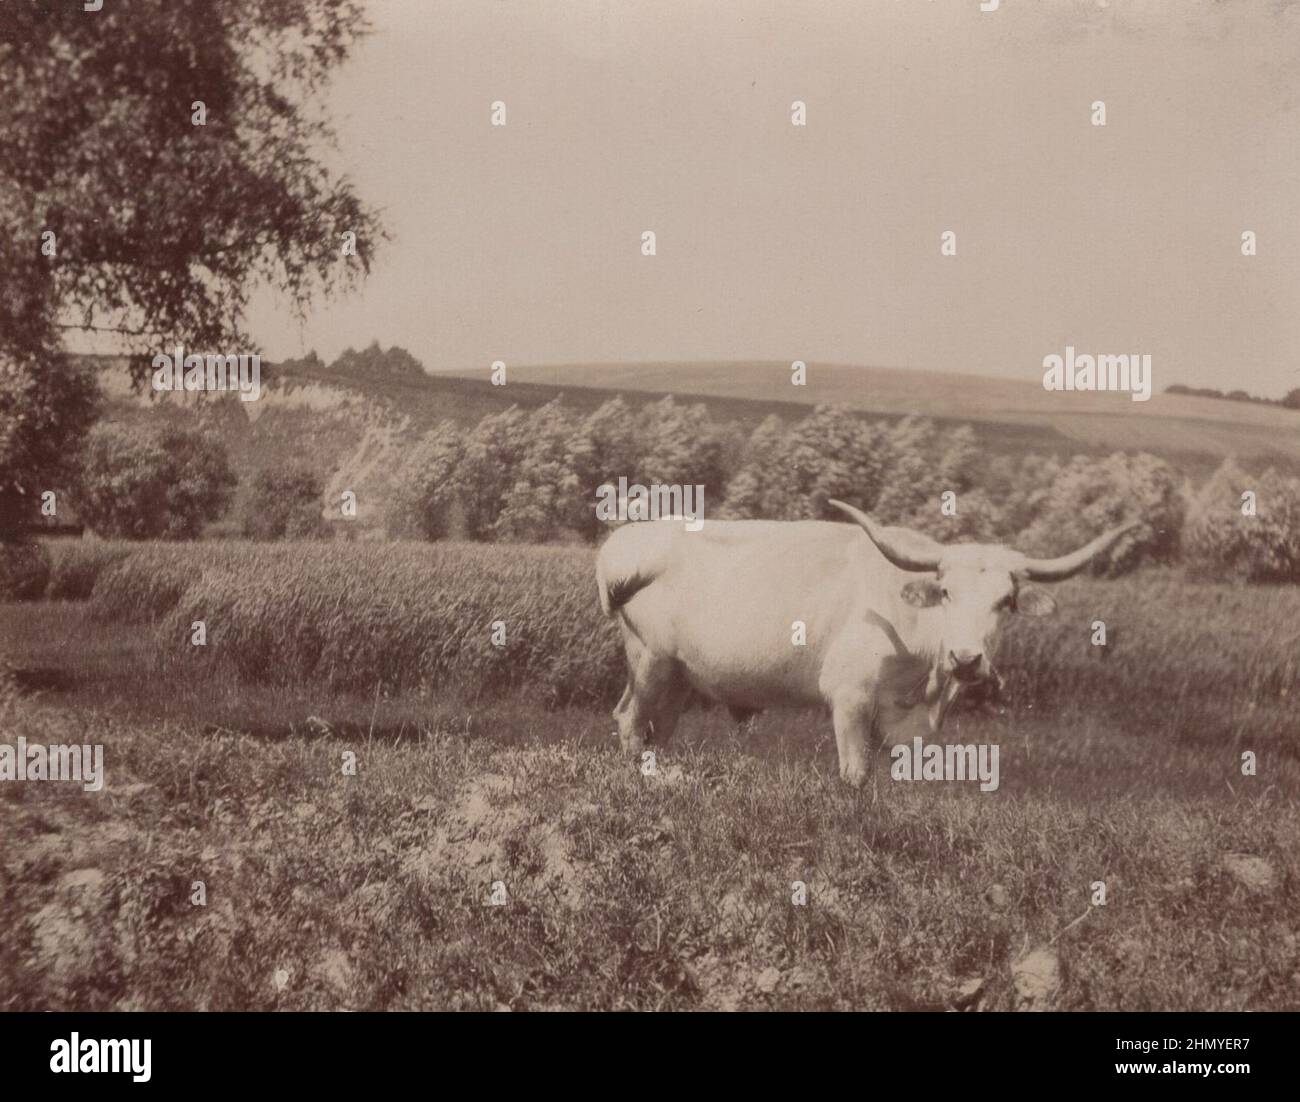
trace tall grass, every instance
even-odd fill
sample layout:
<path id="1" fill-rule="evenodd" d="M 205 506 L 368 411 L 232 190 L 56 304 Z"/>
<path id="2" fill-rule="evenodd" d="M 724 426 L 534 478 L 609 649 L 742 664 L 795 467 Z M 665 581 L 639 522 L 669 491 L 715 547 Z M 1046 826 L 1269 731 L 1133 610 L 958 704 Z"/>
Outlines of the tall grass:
<path id="1" fill-rule="evenodd" d="M 521 689 L 548 706 L 587 702 L 612 704 L 623 686 L 624 668 L 616 628 L 599 613 L 594 584 L 594 554 L 587 548 L 441 544 L 233 544 L 147 545 L 103 572 L 93 591 L 92 611 L 97 618 L 155 622 L 157 656 L 165 669 L 223 667 L 249 683 L 280 685 L 319 683 L 334 690 L 453 692 L 472 697 Z M 1279 747 L 1292 756 L 1290 699 L 1300 690 L 1300 593 L 1293 588 L 1247 588 L 1188 581 L 1175 571 L 1155 570 L 1116 581 L 1077 579 L 1054 588 L 1060 608 L 1054 617 L 1013 619 L 997 663 L 1009 682 L 1011 708 L 1041 716 L 1080 711 L 1103 716 L 1135 734 L 1157 731 L 1185 740 Z M 207 646 L 191 644 L 193 622 L 205 623 Z M 1091 643 L 1097 620 L 1106 624 L 1107 646 Z M 505 645 L 492 642 L 497 623 Z"/>
<path id="2" fill-rule="evenodd" d="M 1237 743 L 1244 749 L 1273 744 L 1296 757 L 1292 700 L 1300 689 L 1300 592 L 1294 587 L 1247 587 L 1188 581 L 1179 571 L 1155 569 L 1111 582 L 1079 578 L 1054 588 L 1059 611 L 1048 618 L 1014 620 L 1003 642 L 999 663 L 1011 680 L 1011 698 L 1018 709 L 1053 714 L 1074 710 L 1106 715 L 1135 732 L 1170 732 L 1182 740 Z M 1093 646 L 1094 623 L 1105 624 L 1107 646 Z"/>
<path id="3" fill-rule="evenodd" d="M 454 691 L 470 697 L 522 688 L 548 706 L 604 699 L 622 678 L 615 628 L 598 616 L 591 553 L 561 548 L 491 548 L 452 544 L 301 544 L 248 546 L 246 555 L 198 571 L 187 585 L 183 556 L 168 562 L 156 552 L 145 560 L 126 564 L 96 592 L 96 603 L 116 609 L 127 592 L 131 605 L 168 605 L 157 630 L 159 654 L 167 670 L 190 663 L 222 664 L 249 681 L 276 684 L 320 683 L 334 690 Z M 208 645 L 192 646 L 192 626 L 204 622 Z"/>
<path id="4" fill-rule="evenodd" d="M 115 541 L 72 539 L 55 539 L 45 543 L 51 559 L 51 574 L 44 597 L 51 600 L 85 600 L 89 598 L 100 575 L 107 569 L 124 559 L 132 550 L 132 544 Z"/>
<path id="5" fill-rule="evenodd" d="M 174 608 L 184 593 L 212 570 L 234 579 L 238 578 L 242 569 L 256 570 L 255 562 L 266 562 L 269 558 L 264 548 L 271 545 L 213 541 L 200 543 L 148 543 L 136 545 L 126 556 L 102 569 L 91 590 L 91 613 L 98 621 L 155 622 Z"/>

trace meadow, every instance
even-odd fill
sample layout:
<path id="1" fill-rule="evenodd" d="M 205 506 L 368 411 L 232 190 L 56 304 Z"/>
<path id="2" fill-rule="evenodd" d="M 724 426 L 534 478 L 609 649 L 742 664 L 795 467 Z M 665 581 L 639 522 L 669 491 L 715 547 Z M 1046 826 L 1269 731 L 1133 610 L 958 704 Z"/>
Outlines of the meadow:
<path id="1" fill-rule="evenodd" d="M 57 542 L 46 600 L 0 606 L 0 632 L 21 691 L 0 701 L 0 728 L 34 742 L 102 742 L 109 783 L 98 795 L 62 784 L 0 784 L 0 912 L 13 944 L 0 958 L 0 1007 L 13 1008 L 385 1008 L 1288 1009 L 1300 1004 L 1300 762 L 1290 705 L 1297 686 L 1297 590 L 1193 583 L 1174 570 L 1148 570 L 1113 582 L 1079 578 L 1056 587 L 1057 616 L 1014 623 L 998 660 L 1008 684 L 1005 714 L 957 710 L 943 739 L 1001 745 L 1001 788 L 891 781 L 884 751 L 864 791 L 841 785 L 828 719 L 814 712 L 773 712 L 738 730 L 721 709 L 690 712 L 649 775 L 619 753 L 608 713 L 623 685 L 615 630 L 598 614 L 590 548 L 439 543 L 114 544 Z M 1108 647 L 1090 645 L 1093 621 L 1107 623 Z M 1242 752 L 1256 755 L 1256 775 L 1242 775 Z M 208 644 L 190 643 L 201 619 Z"/>

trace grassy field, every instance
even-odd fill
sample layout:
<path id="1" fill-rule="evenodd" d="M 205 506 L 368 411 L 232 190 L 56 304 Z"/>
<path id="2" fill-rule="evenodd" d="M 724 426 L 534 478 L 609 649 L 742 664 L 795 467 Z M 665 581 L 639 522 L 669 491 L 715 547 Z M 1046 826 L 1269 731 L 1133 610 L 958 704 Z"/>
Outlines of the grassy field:
<path id="1" fill-rule="evenodd" d="M 96 795 L 71 784 L 0 784 L 0 913 L 12 943 L 0 960 L 0 1007 L 13 1008 L 400 1008 L 1289 1009 L 1300 1005 L 1300 761 L 1292 719 L 1300 597 L 1292 590 L 1193 585 L 1172 572 L 1057 586 L 1058 616 L 1014 625 L 999 663 L 1011 683 L 1008 715 L 956 712 L 944 740 L 1000 744 L 1002 787 L 891 781 L 885 752 L 861 793 L 839 782 L 829 721 L 815 712 L 772 713 L 738 731 L 720 709 L 690 713 L 649 776 L 618 753 L 608 712 L 622 684 L 618 653 L 595 608 L 590 551 L 574 548 L 201 544 L 60 550 L 51 590 L 77 599 L 0 606 L 0 639 L 24 691 L 0 719 L 5 741 L 103 743 L 108 785 Z M 1106 619 L 1112 643 L 1104 659 L 1086 641 L 1092 619 Z M 189 645 L 192 620 L 207 620 L 209 646 Z M 1258 776 L 1241 775 L 1241 751 L 1258 755 Z M 506 648 L 489 644 L 494 620 L 506 623 Z"/>

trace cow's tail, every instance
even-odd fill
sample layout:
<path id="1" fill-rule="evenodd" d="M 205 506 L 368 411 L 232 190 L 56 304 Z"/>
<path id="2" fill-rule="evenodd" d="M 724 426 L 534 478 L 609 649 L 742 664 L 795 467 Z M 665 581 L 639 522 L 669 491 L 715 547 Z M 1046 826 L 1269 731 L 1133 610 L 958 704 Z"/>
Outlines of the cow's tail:
<path id="1" fill-rule="evenodd" d="M 660 555 L 656 546 L 647 547 L 639 540 L 630 537 L 631 524 L 614 533 L 601 548 L 597 556 L 596 573 L 601 609 L 606 616 L 613 616 L 638 592 L 652 582 L 658 573 Z"/>

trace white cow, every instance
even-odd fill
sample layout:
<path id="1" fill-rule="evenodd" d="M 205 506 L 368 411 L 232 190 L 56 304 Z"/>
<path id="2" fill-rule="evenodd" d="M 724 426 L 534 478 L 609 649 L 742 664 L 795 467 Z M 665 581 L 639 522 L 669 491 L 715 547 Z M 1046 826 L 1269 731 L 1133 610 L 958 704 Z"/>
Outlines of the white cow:
<path id="1" fill-rule="evenodd" d="M 632 752 L 669 738 L 693 691 L 727 706 L 738 721 L 767 707 L 784 704 L 828 706 L 832 713 L 842 779 L 858 787 L 867 776 L 867 736 L 873 730 L 887 741 L 896 722 L 916 707 L 927 707 L 930 730 L 937 730 L 961 689 L 998 678 L 991 663 L 1001 629 L 1012 610 L 1042 616 L 1056 609 L 1051 595 L 1027 582 L 1066 579 L 1138 525 L 1130 524 L 1111 530 L 1071 554 L 1051 559 L 1035 559 L 998 544 L 941 544 L 912 530 L 880 526 L 855 507 L 831 501 L 858 525 L 816 521 L 708 521 L 700 531 L 687 531 L 681 519 L 627 524 L 612 534 L 598 553 L 597 578 L 602 610 L 620 620 L 629 667 L 628 686 L 614 711 L 622 747 Z M 807 642 L 797 646 L 800 622 Z"/>

